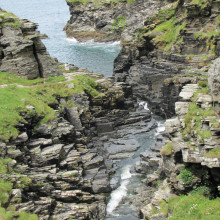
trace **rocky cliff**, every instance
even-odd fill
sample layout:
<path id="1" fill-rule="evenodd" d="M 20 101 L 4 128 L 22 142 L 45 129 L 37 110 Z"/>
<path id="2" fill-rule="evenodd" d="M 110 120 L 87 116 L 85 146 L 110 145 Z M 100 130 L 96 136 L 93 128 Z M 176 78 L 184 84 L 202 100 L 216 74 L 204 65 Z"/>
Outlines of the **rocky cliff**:
<path id="1" fill-rule="evenodd" d="M 1 158 L 0 168 L 1 182 L 1 192 L 4 196 L 0 198 L 1 209 L 0 214 L 2 218 L 7 215 L 9 219 L 24 215 L 22 211 L 38 214 L 39 219 L 67 219 L 71 218 L 78 219 L 104 219 L 106 202 L 105 194 L 111 191 L 109 180 L 109 175 L 114 171 L 110 157 L 116 155 L 119 151 L 107 153 L 103 143 L 108 143 L 107 134 L 113 137 L 113 132 L 120 126 L 136 122 L 143 119 L 148 120 L 150 115 L 132 113 L 132 118 L 128 110 L 124 110 L 125 104 L 124 100 L 130 88 L 119 83 L 113 84 L 112 79 L 104 79 L 102 75 L 88 73 L 79 70 L 66 73 L 65 78 L 66 82 L 62 81 L 60 77 L 54 77 L 52 81 L 40 81 L 22 80 L 7 73 L 1 73 L 1 115 L 5 116 L 1 119 L 0 134 Z M 16 94 L 15 105 L 11 105 L 6 99 Z M 4 79 L 11 80 L 9 84 L 4 84 Z M 12 116 L 10 112 L 14 112 Z"/>
<path id="2" fill-rule="evenodd" d="M 54 76 L 62 74 L 61 73 L 58 68 L 58 64 L 56 60 L 51 58 L 47 52 L 45 47 L 41 40 L 41 35 L 37 30 L 36 32 L 37 25 L 25 19 L 21 19 L 10 13 L 0 9 L 0 71 L 4 71 L 9 72 L 21 77 L 30 79 L 34 79 L 38 77 L 47 77 Z"/>
<path id="3" fill-rule="evenodd" d="M 216 93 L 215 89 L 218 84 L 218 80 L 213 80 L 213 76 L 219 77 L 219 72 L 220 64 L 218 58 L 210 67 L 208 73 L 208 78 L 210 89 L 207 86 L 207 81 L 202 80 L 197 84 L 188 84 L 184 86 L 180 93 L 179 101 L 175 103 L 175 107 L 176 117 L 171 119 L 166 120 L 165 125 L 169 138 L 164 146 L 160 151 L 162 158 L 153 158 L 153 160 L 159 159 L 161 161 L 153 169 L 146 170 L 147 175 L 148 185 L 157 185 L 158 189 L 152 196 L 152 200 L 141 208 L 140 215 L 147 219 L 164 219 L 168 217 L 172 219 L 179 219 L 176 206 L 172 206 L 172 199 L 181 206 L 181 202 L 178 199 L 177 195 L 184 194 L 189 194 L 189 200 L 193 201 L 196 193 L 211 198 L 219 197 L 219 191 L 220 177 L 219 173 L 220 165 L 220 146 L 219 135 L 220 137 L 219 100 L 215 97 L 219 95 L 219 91 Z M 217 219 L 217 211 L 219 204 L 216 207 L 212 206 L 215 210 L 212 214 L 207 211 L 212 205 L 207 202 L 206 208 L 203 207 L 205 215 L 210 216 L 210 218 Z M 197 213 L 200 213 L 199 206 L 201 205 L 197 197 L 193 204 L 198 206 Z M 182 215 L 189 218 L 193 215 L 190 211 Z M 158 179 L 163 179 L 158 187 L 157 183 Z M 193 206 L 188 201 L 189 209 Z M 188 197 L 182 197 L 183 200 Z"/>
<path id="4" fill-rule="evenodd" d="M 191 80 L 181 77 L 177 80 L 165 80 L 181 74 L 187 75 L 198 74 L 203 74 L 207 69 L 207 65 L 219 55 L 219 1 L 169 1 L 165 3 L 164 1 L 143 1 L 139 0 L 133 1 L 74 1 L 68 0 L 67 3 L 70 8 L 71 17 L 66 27 L 67 36 L 76 38 L 81 41 L 92 39 L 99 41 L 107 41 L 120 39 L 123 47 L 115 61 L 114 68 L 114 74 L 116 81 L 129 83 L 132 87 L 132 90 L 135 97 L 148 101 L 151 105 L 152 110 L 156 113 L 168 117 L 175 114 L 174 108 L 174 104 L 178 99 L 178 95 L 183 85 Z"/>
<path id="5" fill-rule="evenodd" d="M 75 37 L 77 40 L 82 41 L 94 39 L 96 41 L 110 41 L 121 40 L 121 42 L 125 42 L 132 41 L 136 33 L 138 28 L 142 26 L 143 22 L 146 17 L 159 9 L 163 4 L 164 6 L 164 1 L 156 0 L 149 1 L 139 0 L 127 0 L 123 1 L 117 0 L 109 0 L 105 1 L 101 0 L 95 1 L 67 0 L 67 4 L 69 5 L 70 9 L 71 17 L 66 26 L 65 29 L 68 37 Z"/>
<path id="6" fill-rule="evenodd" d="M 137 33 L 138 38 L 132 42 L 124 45 L 119 55 L 115 60 L 114 75 L 117 81 L 129 82 L 132 87 L 134 95 L 150 102 L 154 112 L 160 113 L 165 113 L 165 115 L 170 116 L 174 114 L 174 104 L 178 99 L 178 95 L 183 85 L 188 84 L 188 79 L 181 77 L 179 79 L 178 75 L 190 76 L 198 74 L 203 74 L 212 60 L 219 56 L 219 1 L 175 1 L 172 3 L 168 3 L 158 11 L 145 18 L 144 25 Z M 171 76 L 174 80 L 168 80 Z"/>

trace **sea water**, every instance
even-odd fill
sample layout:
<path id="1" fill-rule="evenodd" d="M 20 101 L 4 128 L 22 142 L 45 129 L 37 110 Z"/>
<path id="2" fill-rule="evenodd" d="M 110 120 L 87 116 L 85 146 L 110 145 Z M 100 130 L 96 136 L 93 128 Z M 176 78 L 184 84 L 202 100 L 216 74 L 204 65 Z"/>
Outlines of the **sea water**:
<path id="1" fill-rule="evenodd" d="M 92 41 L 81 43 L 77 42 L 74 38 L 71 39 L 67 38 L 63 29 L 70 17 L 69 8 L 65 0 L 0 0 L 0 7 L 5 10 L 12 12 L 19 17 L 29 19 L 29 20 L 38 24 L 38 29 L 42 34 L 46 34 L 48 38 L 43 40 L 46 47 L 51 56 L 57 58 L 61 62 L 73 64 L 78 67 L 86 68 L 91 71 L 96 72 L 102 73 L 106 76 L 111 76 L 113 72 L 113 62 L 120 50 L 119 42 L 105 43 L 96 43 Z"/>

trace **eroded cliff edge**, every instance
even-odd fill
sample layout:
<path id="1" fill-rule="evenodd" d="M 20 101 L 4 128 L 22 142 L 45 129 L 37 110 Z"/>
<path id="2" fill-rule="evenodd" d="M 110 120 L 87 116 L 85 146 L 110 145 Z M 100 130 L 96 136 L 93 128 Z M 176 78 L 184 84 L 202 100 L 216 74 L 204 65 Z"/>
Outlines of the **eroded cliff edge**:
<path id="1" fill-rule="evenodd" d="M 21 19 L 13 14 L 0 9 L 0 71 L 10 72 L 20 77 L 31 79 L 34 79 L 38 77 L 45 77 L 56 76 L 61 74 L 61 72 L 58 68 L 58 62 L 54 59 L 50 57 L 44 45 L 41 40 L 42 35 L 37 31 L 36 32 L 37 25 L 25 19 Z"/>

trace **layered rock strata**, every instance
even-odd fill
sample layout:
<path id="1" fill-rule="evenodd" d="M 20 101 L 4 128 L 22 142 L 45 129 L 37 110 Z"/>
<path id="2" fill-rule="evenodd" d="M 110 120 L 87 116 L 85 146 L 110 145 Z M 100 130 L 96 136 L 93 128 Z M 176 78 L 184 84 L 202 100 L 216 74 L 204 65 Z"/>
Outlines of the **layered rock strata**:
<path id="1" fill-rule="evenodd" d="M 129 128 L 125 128 L 139 122 L 146 123 L 151 120 L 150 112 L 135 111 L 132 102 L 128 97 L 130 93 L 130 87 L 124 83 L 114 83 L 113 78 L 104 78 L 99 74 L 86 73 L 84 69 L 81 71 L 65 73 L 66 80 L 70 80 L 77 76 L 88 76 L 96 78 L 97 88 L 101 95 L 94 97 L 86 93 L 76 93 L 67 98 L 61 98 L 58 100 L 59 104 L 54 107 L 57 113 L 56 119 L 48 123 L 36 126 L 39 120 L 33 112 L 37 110 L 32 106 L 27 106 L 33 110 L 31 115 L 23 113 L 21 122 L 16 126 L 19 131 L 19 136 L 15 139 L 1 141 L 1 159 L 11 159 L 7 166 L 10 171 L 6 174 L 1 173 L 1 179 L 11 182 L 12 186 L 12 192 L 8 202 L 5 206 L 6 210 L 9 205 L 14 207 L 16 212 L 25 211 L 37 214 L 40 219 L 67 219 L 71 218 L 80 219 L 104 219 L 105 214 L 106 200 L 105 193 L 109 193 L 112 189 L 109 180 L 109 175 L 113 174 L 115 170 L 112 160 L 117 160 L 130 157 L 135 150 L 139 147 L 136 143 L 131 143 L 126 138 L 122 140 L 128 133 Z M 74 88 L 75 85 L 69 84 L 65 85 L 69 88 Z M 123 138 L 119 142 L 117 138 Z M 71 107 L 70 102 L 75 104 Z"/>
<path id="2" fill-rule="evenodd" d="M 153 195 L 151 201 L 141 208 L 140 213 L 141 217 L 153 219 L 163 219 L 169 216 L 170 213 L 163 213 L 161 210 L 162 201 L 167 201 L 171 198 L 175 198 L 180 194 L 187 193 L 200 186 L 209 187 L 210 191 L 213 195 L 218 196 L 218 186 L 220 182 L 219 170 L 220 168 L 220 158 L 219 160 L 220 144 L 219 137 L 220 121 L 219 116 L 215 109 L 218 109 L 219 105 L 219 99 L 215 98 L 220 94 L 215 89 L 218 83 L 213 79 L 213 75 L 218 76 L 219 74 L 219 59 L 216 59 L 209 69 L 208 74 L 208 79 L 211 90 L 207 94 L 204 89 L 201 88 L 202 83 L 194 84 L 186 84 L 180 93 L 180 99 L 175 105 L 176 117 L 171 119 L 166 120 L 165 125 L 169 138 L 166 145 L 160 151 L 162 158 L 157 162 L 158 169 L 144 171 L 147 173 L 148 185 L 156 184 L 157 180 L 166 178 Z M 184 178 L 184 172 L 187 172 L 188 176 Z M 154 214 L 156 209 L 157 214 Z"/>

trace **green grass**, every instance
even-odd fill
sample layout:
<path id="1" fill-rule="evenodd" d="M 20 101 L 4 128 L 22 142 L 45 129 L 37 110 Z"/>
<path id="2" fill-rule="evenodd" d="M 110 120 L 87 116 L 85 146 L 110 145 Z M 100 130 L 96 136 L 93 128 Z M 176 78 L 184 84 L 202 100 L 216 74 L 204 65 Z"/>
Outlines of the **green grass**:
<path id="1" fill-rule="evenodd" d="M 21 220 L 38 220 L 38 216 L 35 214 L 31 214 L 24 211 L 17 213 L 16 210 L 12 210 L 14 211 L 11 213 L 8 211 L 6 211 L 5 207 L 7 207 L 6 203 L 8 203 L 8 201 L 12 192 L 12 189 L 13 185 L 11 182 L 0 179 L 0 219 L 5 220 L 11 220 L 16 218 L 14 217 L 17 216 L 19 217 L 15 219 Z M 10 210 L 10 206 L 9 208 L 6 210 Z M 15 216 L 13 216 L 14 213 Z"/>
<path id="2" fill-rule="evenodd" d="M 204 154 L 204 157 L 211 158 L 220 158 L 220 149 L 216 148 L 209 150 L 208 152 Z"/>
<path id="3" fill-rule="evenodd" d="M 12 161 L 12 159 L 10 158 L 1 158 L 0 156 L 0 174 L 6 174 L 12 171 L 13 170 L 8 167 L 8 163 Z"/>
<path id="4" fill-rule="evenodd" d="M 6 181 L 2 179 L 0 179 L 0 206 L 3 206 L 8 200 L 11 194 L 12 190 L 12 188 L 13 184 L 10 182 Z"/>
<path id="5" fill-rule="evenodd" d="M 191 195 L 185 196 L 187 195 L 182 195 L 177 198 L 171 199 L 168 200 L 168 209 L 172 212 L 171 216 L 166 219 L 173 220 L 203 220 L 215 220 L 219 219 L 220 213 L 220 208 L 219 210 L 220 204 L 220 198 L 214 199 L 215 200 L 210 200 L 207 198 L 203 196 L 198 193 L 196 193 Z"/>
<path id="6" fill-rule="evenodd" d="M 13 14 L 13 13 L 5 11 L 0 8 L 0 18 L 3 19 L 4 22 L 4 19 L 9 17 L 13 19 L 14 20 L 9 22 L 5 22 L 1 25 L 6 26 L 8 25 L 15 28 L 19 28 L 21 25 L 21 24 L 18 17 Z"/>
<path id="7" fill-rule="evenodd" d="M 186 22 L 181 23 L 177 22 L 176 17 L 172 17 L 167 21 L 165 21 L 160 24 L 149 33 L 149 35 L 151 35 L 157 32 L 162 32 L 162 34 L 158 35 L 153 39 L 156 44 L 163 45 L 165 51 L 169 50 L 179 39 L 180 41 L 180 31 L 184 29 L 186 25 Z"/>
<path id="8" fill-rule="evenodd" d="M 59 75 L 61 76 L 50 77 L 45 80 L 45 82 L 49 82 L 47 83 L 52 82 L 61 82 L 66 80 L 64 76 L 63 75 Z"/>
<path id="9" fill-rule="evenodd" d="M 0 88 L 0 139 L 6 140 L 12 138 L 16 138 L 19 132 L 15 126 L 20 122 L 25 122 L 20 113 L 26 113 L 30 115 L 35 115 L 35 118 L 39 120 L 39 124 L 45 123 L 52 120 L 56 117 L 56 113 L 53 109 L 59 104 L 58 99 L 62 97 L 66 98 L 74 93 L 80 93 L 85 92 L 92 96 L 98 96 L 99 92 L 95 90 L 96 84 L 95 79 L 85 76 L 75 76 L 74 80 L 68 82 L 58 83 L 53 83 L 37 84 L 42 82 L 39 80 L 27 80 L 18 78 L 8 74 L 2 73 L 2 81 L 0 77 L 0 84 L 10 83 L 14 83 L 24 85 L 33 85 L 35 86 L 20 88 L 15 85 L 8 86 L 4 88 Z M 74 89 L 67 88 L 64 86 L 68 83 L 72 83 L 75 85 Z M 57 81 L 57 78 L 49 78 L 48 81 L 53 82 Z M 36 110 L 27 109 L 27 105 L 33 106 Z M 58 76 L 59 80 L 63 80 L 63 78 Z"/>
<path id="10" fill-rule="evenodd" d="M 118 18 L 114 20 L 112 26 L 111 25 L 110 30 L 124 30 L 126 26 L 126 18 L 123 16 L 119 16 Z"/>
<path id="11" fill-rule="evenodd" d="M 159 10 L 159 12 L 155 15 L 149 18 L 145 21 L 145 25 L 150 25 L 154 23 L 155 24 L 159 24 L 169 19 L 173 16 L 175 15 L 175 9 L 171 8 L 171 9 L 169 8 L 167 9 L 163 9 Z"/>
<path id="12" fill-rule="evenodd" d="M 166 145 L 161 148 L 160 153 L 161 155 L 165 155 L 168 156 L 172 154 L 172 151 L 173 147 L 172 142 L 168 142 Z"/>
<path id="13" fill-rule="evenodd" d="M 7 84 L 13 84 L 15 83 L 21 85 L 27 86 L 36 85 L 42 83 L 43 83 L 43 79 L 41 78 L 40 78 L 33 80 L 29 80 L 17 77 L 11 74 L 4 72 L 0 72 L 0 85 Z"/>
<path id="14" fill-rule="evenodd" d="M 19 216 L 17 220 L 38 220 L 38 216 L 35 214 L 31 214 L 24 211 L 22 211 L 19 215 Z"/>

